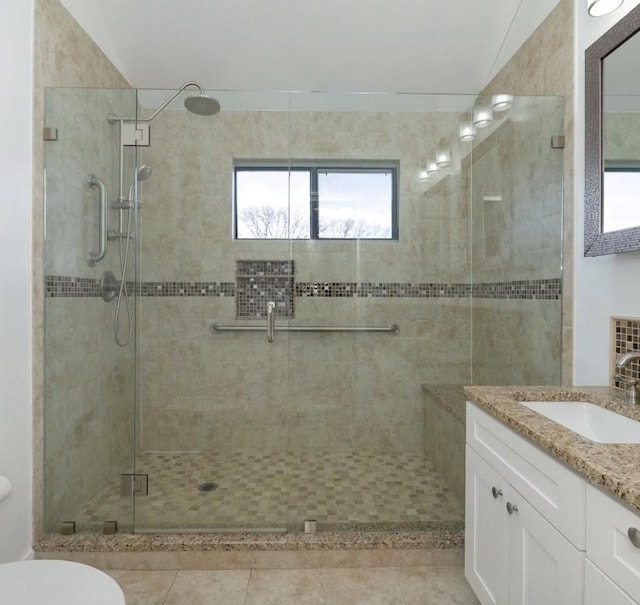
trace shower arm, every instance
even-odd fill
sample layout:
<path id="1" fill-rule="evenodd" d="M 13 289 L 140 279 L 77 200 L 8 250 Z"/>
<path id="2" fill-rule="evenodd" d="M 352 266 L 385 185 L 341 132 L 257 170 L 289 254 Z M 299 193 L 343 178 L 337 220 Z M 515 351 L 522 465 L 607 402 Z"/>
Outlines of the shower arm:
<path id="1" fill-rule="evenodd" d="M 189 87 L 197 87 L 201 95 L 205 95 L 204 90 L 199 83 L 192 81 L 188 81 L 183 84 L 159 106 L 151 116 L 147 118 L 139 118 L 135 121 L 140 122 L 150 122 L 162 111 L 184 90 Z"/>

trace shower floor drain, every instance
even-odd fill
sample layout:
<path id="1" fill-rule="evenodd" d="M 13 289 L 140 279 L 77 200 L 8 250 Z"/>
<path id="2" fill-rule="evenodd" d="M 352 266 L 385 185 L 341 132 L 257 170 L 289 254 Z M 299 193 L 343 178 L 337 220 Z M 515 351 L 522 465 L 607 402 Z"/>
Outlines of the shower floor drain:
<path id="1" fill-rule="evenodd" d="M 203 483 L 198 486 L 198 490 L 201 492 L 211 492 L 217 489 L 218 486 L 219 485 L 213 482 L 206 482 L 204 483 Z"/>

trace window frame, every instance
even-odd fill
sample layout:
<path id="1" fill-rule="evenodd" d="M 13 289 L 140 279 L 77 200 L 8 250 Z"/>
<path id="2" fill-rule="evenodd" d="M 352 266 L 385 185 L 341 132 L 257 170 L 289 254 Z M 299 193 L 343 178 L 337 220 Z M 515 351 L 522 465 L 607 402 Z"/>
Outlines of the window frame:
<path id="1" fill-rule="evenodd" d="M 386 242 L 391 241 L 399 241 L 399 225 L 398 200 L 400 164 L 399 160 L 346 160 L 298 161 L 293 162 L 272 160 L 271 161 L 235 160 L 233 168 L 233 235 L 234 241 L 252 241 L 256 240 L 283 241 L 353 241 L 360 240 Z M 237 180 L 239 172 L 309 172 L 310 182 L 310 207 L 309 236 L 305 238 L 268 238 L 238 237 L 238 194 Z M 318 174 L 324 173 L 373 174 L 391 174 L 391 232 L 389 237 L 321 237 L 319 231 L 319 217 L 320 207 Z"/>

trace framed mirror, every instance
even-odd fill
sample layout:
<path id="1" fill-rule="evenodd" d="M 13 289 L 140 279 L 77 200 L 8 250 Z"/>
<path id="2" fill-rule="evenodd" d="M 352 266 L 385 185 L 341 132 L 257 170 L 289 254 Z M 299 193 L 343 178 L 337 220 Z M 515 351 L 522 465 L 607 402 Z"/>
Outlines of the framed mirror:
<path id="1" fill-rule="evenodd" d="M 585 256 L 594 256 L 640 250 L 640 68 L 640 5 L 631 11 L 585 51 L 585 221 L 584 226 Z"/>

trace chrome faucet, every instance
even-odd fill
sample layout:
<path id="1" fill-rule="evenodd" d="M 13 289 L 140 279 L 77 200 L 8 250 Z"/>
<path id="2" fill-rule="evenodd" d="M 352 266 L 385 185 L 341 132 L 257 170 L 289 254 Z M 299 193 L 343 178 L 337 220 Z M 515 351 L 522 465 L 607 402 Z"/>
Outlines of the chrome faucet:
<path id="1" fill-rule="evenodd" d="M 640 394 L 637 385 L 640 380 L 629 378 L 619 373 L 615 374 L 616 379 L 628 385 L 625 398 L 625 403 L 640 404 Z M 627 367 L 631 362 L 640 360 L 640 352 L 634 351 L 620 355 L 616 361 L 616 368 L 618 371 Z"/>

